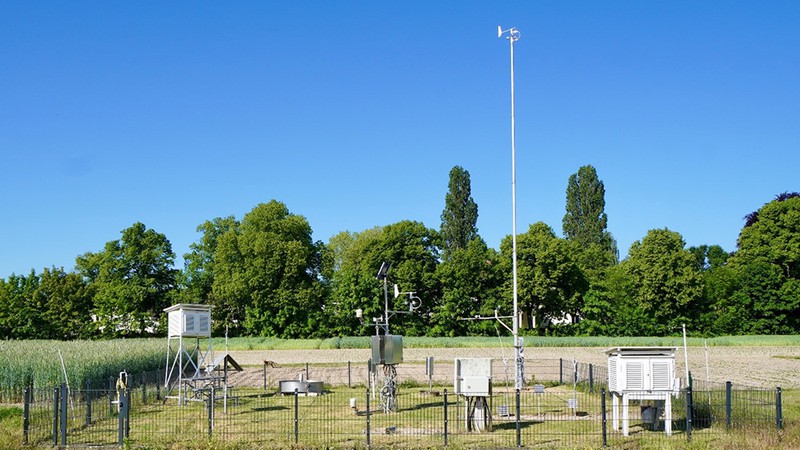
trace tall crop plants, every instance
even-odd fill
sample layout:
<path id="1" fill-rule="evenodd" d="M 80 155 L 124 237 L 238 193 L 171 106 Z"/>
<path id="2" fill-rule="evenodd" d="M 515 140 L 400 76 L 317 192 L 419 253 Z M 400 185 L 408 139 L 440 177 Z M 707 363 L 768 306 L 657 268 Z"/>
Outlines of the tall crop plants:
<path id="1" fill-rule="evenodd" d="M 54 341 L 44 340 L 4 341 L 0 342 L 0 401 L 20 398 L 24 386 L 45 387 L 55 386 L 66 381 L 74 388 L 84 387 L 88 380 L 99 382 L 117 374 L 124 369 L 131 374 L 150 371 L 163 367 L 164 361 L 164 341 L 160 339 L 121 339 L 108 341 Z M 59 350 L 64 363 L 62 368 Z"/>

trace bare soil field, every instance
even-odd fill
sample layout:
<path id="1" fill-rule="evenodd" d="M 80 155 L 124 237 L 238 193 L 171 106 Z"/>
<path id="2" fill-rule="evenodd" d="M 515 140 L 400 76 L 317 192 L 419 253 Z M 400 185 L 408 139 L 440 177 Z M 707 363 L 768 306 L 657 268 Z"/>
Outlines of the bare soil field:
<path id="1" fill-rule="evenodd" d="M 688 363 L 694 379 L 723 383 L 730 380 L 735 385 L 769 388 L 800 389 L 800 346 L 749 346 L 727 347 L 708 347 L 688 347 Z M 232 357 L 245 368 L 244 372 L 233 375 L 230 382 L 234 385 L 259 387 L 264 384 L 264 360 L 279 366 L 266 368 L 268 386 L 274 386 L 278 380 L 297 379 L 309 367 L 308 378 L 332 384 L 366 384 L 368 379 L 367 361 L 370 357 L 370 349 L 353 349 L 327 350 L 271 350 L 231 351 Z M 494 359 L 493 373 L 496 380 L 513 378 L 513 348 L 405 348 L 404 363 L 397 366 L 399 380 L 414 380 L 421 383 L 427 382 L 428 378 L 425 374 L 425 358 L 432 356 L 435 362 L 434 382 L 451 384 L 453 375 L 453 359 L 457 357 L 489 357 Z M 558 379 L 559 358 L 568 362 L 567 367 L 571 367 L 572 360 L 604 369 L 608 365 L 604 347 L 531 347 L 524 350 L 526 380 Z M 676 365 L 679 376 L 684 377 L 685 369 L 683 348 L 679 348 L 676 354 Z"/>

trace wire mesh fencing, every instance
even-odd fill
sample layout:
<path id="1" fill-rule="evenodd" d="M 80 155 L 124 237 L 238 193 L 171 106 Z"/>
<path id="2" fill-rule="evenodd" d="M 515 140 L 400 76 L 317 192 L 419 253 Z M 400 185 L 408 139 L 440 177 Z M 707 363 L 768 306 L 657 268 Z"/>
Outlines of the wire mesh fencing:
<path id="1" fill-rule="evenodd" d="M 324 385 L 322 392 L 281 392 L 277 380 L 270 378 L 264 386 L 258 372 L 248 385 L 226 384 L 224 388 L 199 389 L 180 402 L 163 390 L 163 373 L 130 374 L 122 385 L 115 379 L 87 382 L 85 387 L 71 390 L 64 386 L 23 390 L 24 420 L 20 441 L 33 447 L 160 446 L 204 440 L 234 443 L 257 448 L 290 446 L 351 448 L 420 447 L 514 447 L 595 448 L 637 445 L 660 446 L 668 442 L 708 439 L 735 432 L 779 433 L 783 426 L 781 389 L 766 389 L 698 381 L 670 395 L 670 402 L 632 399 L 623 416 L 607 389 L 605 368 L 567 360 L 527 361 L 525 390 L 517 391 L 503 375 L 494 377 L 488 391 L 457 395 L 453 392 L 453 364 L 442 363 L 432 367 L 422 364 L 400 365 L 397 372 L 398 381 L 392 408 L 386 408 L 381 397 L 382 373 L 363 363 L 344 366 L 314 365 L 286 368 L 286 373 L 294 373 L 296 378 L 319 379 Z M 492 369 L 502 375 L 503 365 Z"/>

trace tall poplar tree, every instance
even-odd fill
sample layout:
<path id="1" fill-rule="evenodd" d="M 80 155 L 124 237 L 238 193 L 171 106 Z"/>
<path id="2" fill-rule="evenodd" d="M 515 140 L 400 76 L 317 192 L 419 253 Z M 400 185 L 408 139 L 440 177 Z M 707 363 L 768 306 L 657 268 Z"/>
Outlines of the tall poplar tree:
<path id="1" fill-rule="evenodd" d="M 575 241 L 586 247 L 593 243 L 601 242 L 607 226 L 607 216 L 604 211 L 605 205 L 605 191 L 603 182 L 597 176 L 596 169 L 590 165 L 579 167 L 578 173 L 570 175 L 566 193 L 566 213 L 563 218 L 563 231 L 566 238 Z"/>
<path id="2" fill-rule="evenodd" d="M 441 234 L 443 241 L 443 255 L 446 259 L 455 249 L 464 249 L 470 241 L 478 236 L 478 231 L 476 226 L 478 215 L 478 207 L 471 195 L 470 173 L 460 166 L 454 166 L 451 170 L 449 176 L 448 192 L 445 198 L 445 208 L 441 216 Z"/>
<path id="3" fill-rule="evenodd" d="M 595 249 L 599 248 L 608 255 L 609 262 L 615 262 L 617 258 L 616 242 L 607 230 L 607 216 L 605 212 L 605 191 L 603 182 L 598 178 L 596 170 L 593 166 L 587 165 L 579 168 L 578 172 L 570 176 L 566 192 L 566 212 L 563 218 L 562 224 L 564 236 L 569 240 L 575 242 L 585 250 Z M 596 266 L 589 269 L 597 269 Z M 594 257 L 590 259 L 598 259 Z"/>

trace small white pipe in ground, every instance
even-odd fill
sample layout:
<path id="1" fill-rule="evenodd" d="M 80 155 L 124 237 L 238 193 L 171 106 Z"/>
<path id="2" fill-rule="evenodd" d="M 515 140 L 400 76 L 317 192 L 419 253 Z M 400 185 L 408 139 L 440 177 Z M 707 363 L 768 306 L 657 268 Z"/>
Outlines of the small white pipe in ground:
<path id="1" fill-rule="evenodd" d="M 69 396 L 70 388 L 63 358 L 62 354 L 60 350 L 61 349 L 57 349 L 59 356 L 65 381 L 66 387 L 67 387 L 68 397 L 70 400 L 70 407 L 74 409 L 74 405 L 73 405 L 71 400 L 71 396 Z"/>

